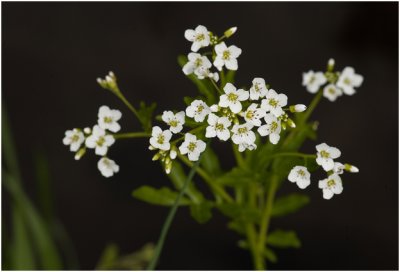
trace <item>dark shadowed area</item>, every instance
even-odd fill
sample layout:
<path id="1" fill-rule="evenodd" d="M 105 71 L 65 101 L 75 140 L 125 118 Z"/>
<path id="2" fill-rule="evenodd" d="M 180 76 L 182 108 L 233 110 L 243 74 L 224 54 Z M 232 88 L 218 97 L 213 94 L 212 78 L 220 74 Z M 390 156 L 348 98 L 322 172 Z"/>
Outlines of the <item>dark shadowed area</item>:
<path id="1" fill-rule="evenodd" d="M 313 97 L 301 86 L 302 72 L 310 70 L 324 70 L 328 59 L 335 58 L 338 70 L 350 65 L 366 79 L 356 95 L 342 97 L 333 104 L 324 98 L 312 118 L 320 121 L 319 140 L 341 149 L 343 160 L 352 162 L 360 168 L 360 174 L 344 176 L 344 193 L 327 202 L 316 185 L 307 188 L 312 203 L 296 214 L 272 221 L 272 227 L 296 230 L 304 246 L 298 250 L 277 250 L 279 262 L 268 267 L 277 270 L 304 269 L 353 270 L 398 270 L 398 3 L 211 3 L 2 3 L 2 58 L 2 98 L 10 119 L 26 189 L 34 202 L 40 198 L 35 191 L 33 161 L 36 150 L 42 150 L 49 161 L 56 214 L 65 227 L 76 250 L 81 269 L 93 269 L 107 243 L 115 242 L 126 255 L 158 237 L 167 209 L 146 204 L 130 197 L 132 190 L 144 184 L 160 187 L 169 183 L 158 163 L 152 162 L 147 140 L 120 140 L 112 147 L 109 154 L 121 167 L 120 173 L 111 179 L 103 178 L 97 169 L 97 158 L 91 151 L 78 163 L 62 142 L 65 130 L 75 127 L 93 126 L 97 121 L 97 110 L 103 104 L 123 111 L 121 123 L 123 133 L 141 129 L 135 118 L 118 99 L 98 86 L 95 79 L 113 70 L 126 97 L 136 106 L 140 100 L 158 103 L 157 114 L 167 109 L 183 109 L 183 96 L 196 94 L 196 88 L 183 74 L 176 61 L 178 55 L 189 53 L 190 43 L 183 38 L 184 30 L 202 24 L 218 34 L 232 26 L 238 26 L 238 33 L 229 41 L 244 50 L 239 59 L 238 85 L 248 86 L 254 77 L 263 77 L 275 89 L 288 95 L 290 104 L 309 103 Z M 226 219 L 216 211 L 211 222 L 200 225 L 190 218 L 188 210 L 184 208 L 179 210 L 168 237 L 159 267 L 165 270 L 252 269 L 249 253 L 236 246 L 238 236 L 226 228 Z M 229 146 L 215 144 L 217 150 L 226 155 L 224 166 L 228 168 L 232 160 Z M 7 198 L 3 198 L 3 220 L 7 220 Z M 313 153 L 315 143 L 311 142 L 304 147 L 304 152 Z M 297 191 L 289 183 L 282 191 Z"/>

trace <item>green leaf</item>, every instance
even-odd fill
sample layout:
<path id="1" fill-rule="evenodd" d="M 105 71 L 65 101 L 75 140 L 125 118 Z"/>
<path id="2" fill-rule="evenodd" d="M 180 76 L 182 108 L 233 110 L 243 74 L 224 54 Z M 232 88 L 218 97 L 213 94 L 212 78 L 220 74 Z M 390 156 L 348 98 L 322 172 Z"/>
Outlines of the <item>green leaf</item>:
<path id="1" fill-rule="evenodd" d="M 187 75 L 187 76 L 197 87 L 199 92 L 205 96 L 207 104 L 211 105 L 216 103 L 216 95 L 215 97 L 216 92 L 215 88 L 210 81 L 205 79 L 201 80 L 197 78 L 194 74 Z M 181 67 L 183 67 L 188 61 L 187 57 L 183 55 L 179 55 L 178 58 L 178 62 Z"/>
<path id="2" fill-rule="evenodd" d="M 166 187 L 160 188 L 162 189 L 158 189 L 148 186 L 142 186 L 137 189 L 133 191 L 132 195 L 136 198 L 145 202 L 156 205 L 169 206 L 173 205 L 178 195 L 178 192 L 173 191 L 170 189 Z M 178 205 L 187 205 L 191 203 L 189 199 L 182 197 L 181 201 Z"/>
<path id="3" fill-rule="evenodd" d="M 236 203 L 221 203 L 223 204 L 218 204 L 217 207 L 224 215 L 238 221 L 245 222 L 254 223 L 259 222 L 260 218 L 260 211 L 257 209 L 252 207 L 244 206 L 240 205 Z"/>
<path id="4" fill-rule="evenodd" d="M 286 215 L 297 211 L 302 208 L 309 203 L 310 200 L 308 196 L 303 194 L 294 193 L 287 196 L 277 198 L 273 206 L 272 212 L 272 216 L 277 217 Z"/>
<path id="5" fill-rule="evenodd" d="M 152 127 L 152 116 L 154 111 L 156 107 L 156 103 L 153 102 L 152 104 L 148 105 L 146 105 L 144 101 L 141 101 L 138 108 L 137 112 L 144 131 L 146 132 L 150 132 Z"/>
<path id="6" fill-rule="evenodd" d="M 267 239 L 267 244 L 274 247 L 283 248 L 291 247 L 295 248 L 299 248 L 301 245 L 301 243 L 297 236 L 297 234 L 293 231 L 276 230 L 268 234 Z"/>
<path id="7" fill-rule="evenodd" d="M 212 217 L 212 210 L 213 204 L 205 201 L 206 202 L 204 202 L 197 204 L 192 204 L 190 207 L 190 211 L 191 215 L 198 223 L 203 224 L 210 220 Z"/>
<path id="8" fill-rule="evenodd" d="M 235 167 L 230 171 L 219 177 L 215 180 L 218 183 L 222 185 L 235 187 L 236 186 L 244 186 L 250 184 L 248 183 L 259 181 L 261 178 L 260 174 L 237 167 Z"/>
<path id="9" fill-rule="evenodd" d="M 114 264 L 116 261 L 118 257 L 119 251 L 118 246 L 114 244 L 110 244 L 108 245 L 107 245 L 102 254 L 96 266 L 96 270 L 111 270 L 114 268 Z"/>
<path id="10" fill-rule="evenodd" d="M 266 247 L 265 246 L 263 253 L 265 258 L 272 263 L 276 263 L 278 260 L 276 255 L 275 252 L 270 249 Z"/>
<path id="11" fill-rule="evenodd" d="M 232 220 L 234 221 L 230 221 L 227 226 L 228 228 L 238 233 L 239 234 L 245 235 L 246 234 L 245 223 L 241 222 L 243 221 L 236 220 Z"/>
<path id="12" fill-rule="evenodd" d="M 208 148 L 203 152 L 202 156 L 201 165 L 212 177 L 216 177 L 220 175 L 222 172 L 220 164 L 218 157 L 215 152 L 214 152 L 210 146 L 208 146 Z"/>
<path id="13" fill-rule="evenodd" d="M 178 161 L 174 161 L 172 167 L 171 172 L 168 176 L 168 177 L 172 182 L 177 190 L 180 191 L 182 188 L 185 182 L 187 177 L 182 166 Z M 195 203 L 201 203 L 204 198 L 203 194 L 197 189 L 193 182 L 194 181 L 191 181 L 186 189 L 185 194 Z"/>

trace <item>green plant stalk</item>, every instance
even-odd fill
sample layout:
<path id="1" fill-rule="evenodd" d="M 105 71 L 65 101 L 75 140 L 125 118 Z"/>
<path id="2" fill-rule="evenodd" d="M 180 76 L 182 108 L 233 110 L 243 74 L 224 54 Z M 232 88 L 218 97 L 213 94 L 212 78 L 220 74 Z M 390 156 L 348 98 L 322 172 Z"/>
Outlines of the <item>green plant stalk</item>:
<path id="1" fill-rule="evenodd" d="M 157 265 L 159 257 L 161 253 L 167 234 L 176 213 L 181 199 L 185 193 L 186 190 L 196 171 L 200 164 L 201 159 L 201 155 L 199 159 L 195 164 L 194 163 L 184 183 L 182 188 L 179 193 L 179 194 L 170 210 L 170 211 L 164 224 L 158 241 L 155 250 L 154 255 L 152 259 L 147 268 L 147 270 L 154 270 Z M 207 145 L 208 147 L 208 142 Z"/>
<path id="2" fill-rule="evenodd" d="M 113 92 L 131 111 L 137 118 L 141 123 L 142 121 L 140 117 L 140 116 L 135 108 L 126 98 L 117 86 L 117 90 Z"/>
<path id="3" fill-rule="evenodd" d="M 233 201 L 232 197 L 221 187 L 213 181 L 211 177 L 207 174 L 207 172 L 203 170 L 199 165 L 197 168 L 196 166 L 196 171 L 210 187 L 216 195 L 217 195 L 226 201 L 230 203 L 234 202 Z M 193 169 L 194 165 L 191 161 L 190 161 L 184 156 L 180 154 L 178 154 L 178 158 L 185 164 Z"/>
<path id="4" fill-rule="evenodd" d="M 210 78 L 210 80 L 212 83 L 214 87 L 215 87 L 219 94 L 223 95 L 224 93 L 217 85 L 214 80 Z"/>
<path id="5" fill-rule="evenodd" d="M 135 138 L 147 138 L 151 136 L 151 134 L 144 132 L 130 132 L 128 133 L 123 133 L 115 134 L 112 136 L 116 139 L 120 139 Z"/>

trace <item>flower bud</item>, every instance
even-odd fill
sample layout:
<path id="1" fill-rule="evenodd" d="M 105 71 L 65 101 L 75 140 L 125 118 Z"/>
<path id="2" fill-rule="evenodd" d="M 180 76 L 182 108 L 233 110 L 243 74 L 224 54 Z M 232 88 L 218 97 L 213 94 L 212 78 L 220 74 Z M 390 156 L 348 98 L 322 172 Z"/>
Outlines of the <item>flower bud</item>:
<path id="1" fill-rule="evenodd" d="M 169 163 L 165 164 L 165 170 L 167 174 L 170 174 L 172 167 L 172 161 L 169 161 Z"/>
<path id="2" fill-rule="evenodd" d="M 328 62 L 327 69 L 327 71 L 332 72 L 334 70 L 335 60 L 332 58 L 330 58 Z"/>
<path id="3" fill-rule="evenodd" d="M 85 127 L 83 131 L 84 131 L 85 134 L 91 134 L 91 128 L 89 127 Z"/>
<path id="4" fill-rule="evenodd" d="M 345 170 L 352 173 L 358 173 L 359 171 L 360 170 L 356 167 L 352 165 L 346 163 L 344 166 L 344 170 Z"/>
<path id="5" fill-rule="evenodd" d="M 172 160 L 176 158 L 177 157 L 177 153 L 176 150 L 173 149 L 171 150 L 169 155 Z"/>
<path id="6" fill-rule="evenodd" d="M 155 161 L 160 159 L 161 155 L 160 153 L 156 153 L 153 157 L 152 160 Z"/>
<path id="7" fill-rule="evenodd" d="M 296 104 L 298 105 L 293 105 L 289 107 L 290 111 L 293 113 L 298 112 L 302 112 L 306 110 L 308 108 L 305 105 L 301 104 Z"/>
<path id="8" fill-rule="evenodd" d="M 289 118 L 287 121 L 287 123 L 291 128 L 295 128 L 296 126 L 296 125 L 293 120 Z"/>
<path id="9" fill-rule="evenodd" d="M 237 27 L 232 27 L 230 28 L 224 32 L 224 36 L 228 38 L 231 36 L 237 31 Z"/>
<path id="10" fill-rule="evenodd" d="M 86 148 L 84 147 L 80 149 L 79 149 L 77 153 L 76 153 L 74 158 L 76 159 L 74 160 L 80 160 L 80 159 L 86 152 Z"/>

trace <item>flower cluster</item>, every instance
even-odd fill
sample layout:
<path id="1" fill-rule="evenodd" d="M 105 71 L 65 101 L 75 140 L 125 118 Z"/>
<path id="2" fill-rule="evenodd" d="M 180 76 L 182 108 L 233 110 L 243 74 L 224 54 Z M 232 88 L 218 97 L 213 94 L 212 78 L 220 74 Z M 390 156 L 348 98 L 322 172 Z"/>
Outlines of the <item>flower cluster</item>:
<path id="1" fill-rule="evenodd" d="M 98 163 L 98 168 L 103 176 L 110 177 L 119 171 L 119 166 L 112 160 L 107 157 L 107 153 L 110 146 L 114 144 L 115 140 L 114 136 L 108 132 L 117 133 L 121 128 L 118 122 L 122 115 L 120 111 L 111 109 L 107 106 L 100 106 L 98 113 L 98 123 L 91 128 L 87 127 L 83 129 L 75 128 L 72 130 L 66 130 L 64 140 L 63 138 L 63 143 L 70 146 L 70 151 L 76 152 L 75 159 L 78 160 L 85 154 L 87 148 L 94 149 L 96 155 L 102 156 Z M 104 84 L 112 82 L 111 78 L 109 82 L 106 79 Z"/>
<path id="2" fill-rule="evenodd" d="M 340 175 L 345 171 L 353 173 L 358 173 L 359 169 L 353 165 L 347 164 L 343 164 L 339 162 L 335 162 L 334 159 L 340 158 L 341 154 L 340 149 L 327 145 L 326 143 L 322 143 L 316 146 L 317 153 L 316 156 L 316 163 L 322 167 L 327 173 L 328 177 L 325 179 L 319 181 L 319 188 L 323 190 L 323 199 L 331 199 L 334 194 L 341 194 L 343 190 L 342 179 L 341 181 Z M 310 185 L 311 181 L 311 176 L 309 172 L 306 167 L 302 166 L 296 166 L 289 172 L 288 180 L 292 182 L 297 184 L 299 188 L 304 189 Z"/>
<path id="3" fill-rule="evenodd" d="M 344 94 L 350 96 L 356 94 L 355 88 L 360 87 L 363 81 L 363 76 L 356 74 L 354 68 L 350 67 L 345 67 L 342 72 L 333 72 L 335 63 L 333 59 L 329 59 L 327 72 L 315 72 L 311 70 L 306 73 L 303 73 L 303 80 L 302 85 L 305 86 L 310 93 L 317 93 L 323 86 L 323 96 L 332 102 L 336 100 L 340 96 Z"/>
<path id="4" fill-rule="evenodd" d="M 164 111 L 161 119 L 170 127 L 166 131 L 157 126 L 153 127 L 152 136 L 150 140 L 150 149 L 159 150 L 154 159 L 161 159 L 168 174 L 171 169 L 173 160 L 178 150 L 181 155 L 188 155 L 189 160 L 194 161 L 198 160 L 200 154 L 205 148 L 204 140 L 198 139 L 191 130 L 183 136 L 171 142 L 172 135 L 181 132 L 185 123 L 185 117 L 190 118 L 199 124 L 194 130 L 201 132 L 205 130 L 204 138 L 217 138 L 222 141 L 232 140 L 240 152 L 257 148 L 256 142 L 257 132 L 261 137 L 268 136 L 271 144 L 277 144 L 280 138 L 281 129 L 296 127 L 294 121 L 290 119 L 288 113 L 305 111 L 306 106 L 301 104 L 286 107 L 288 103 L 288 98 L 285 94 L 279 93 L 267 86 L 263 78 L 254 78 L 251 86 L 248 90 L 238 89 L 231 83 L 226 83 L 221 91 L 218 86 L 214 85 L 220 95 L 218 103 L 210 106 L 204 101 L 200 99 L 193 100 L 183 113 L 182 111 L 175 114 L 171 111 Z M 241 53 L 241 49 L 233 45 L 228 47 L 215 36 L 203 26 L 199 26 L 192 30 L 186 30 L 185 37 L 192 42 L 192 50 L 196 52 L 201 48 L 211 46 L 214 57 L 214 66 L 220 71 L 225 67 L 230 70 L 238 70 L 237 58 Z M 216 77 L 210 70 L 212 65 L 208 58 L 193 52 L 188 55 L 188 62 L 183 66 L 183 71 L 186 75 L 193 73 L 201 80 L 207 79 L 216 81 Z M 230 28 L 223 37 L 228 37 L 235 32 L 237 28 Z M 178 148 L 176 144 L 183 138 L 184 142 Z"/>

